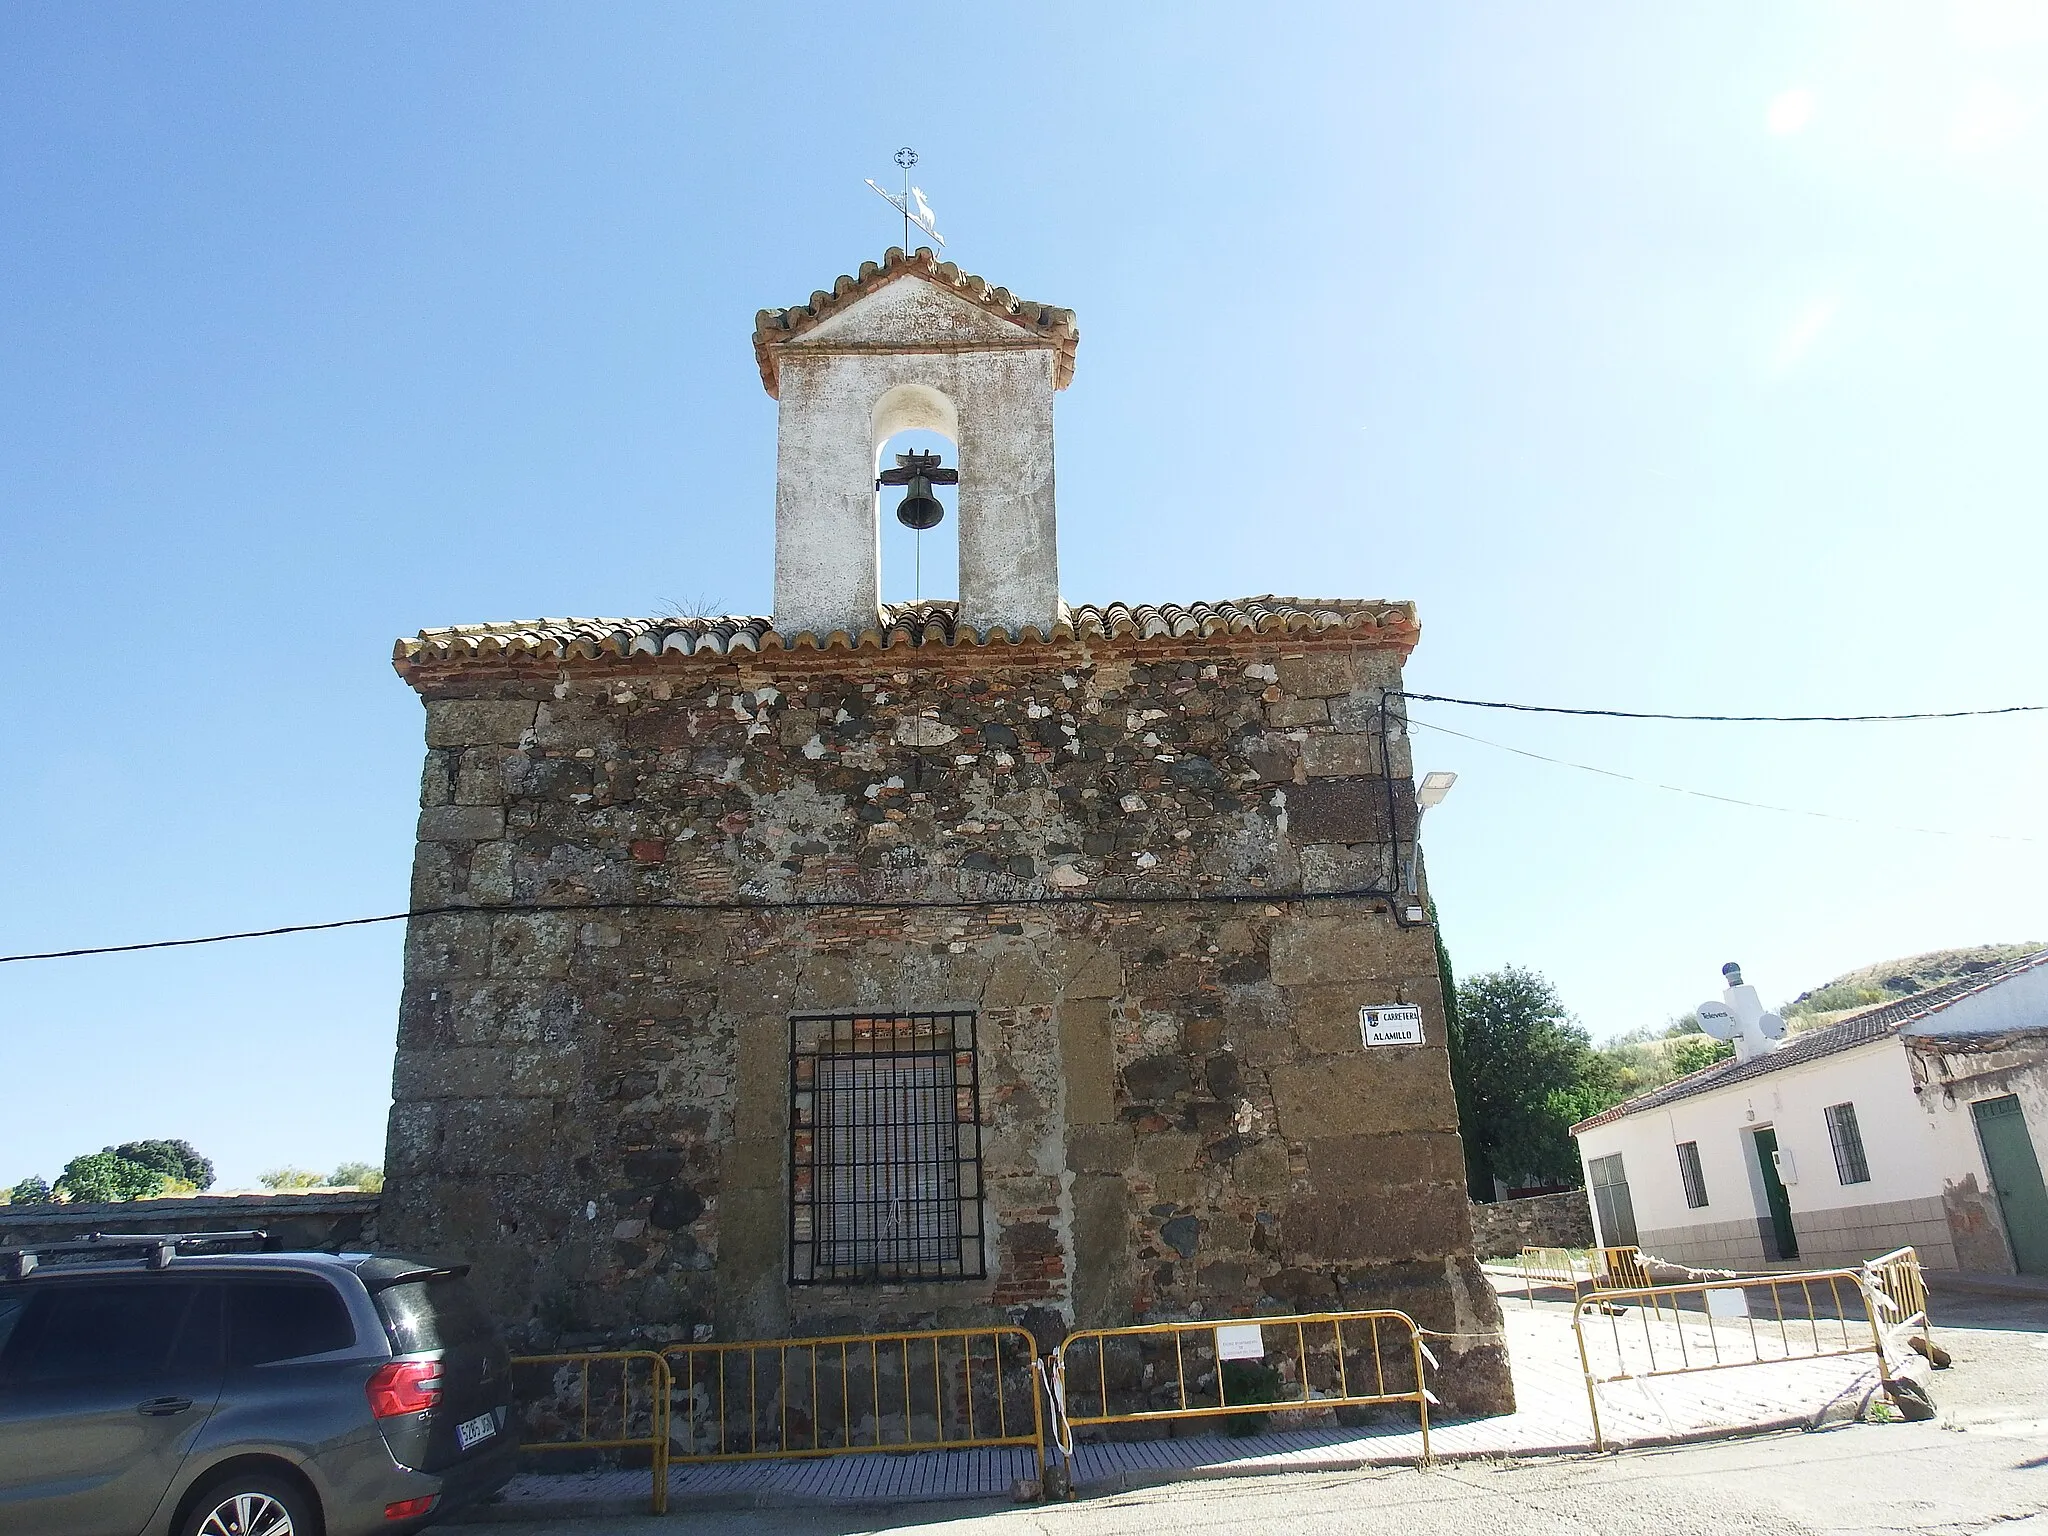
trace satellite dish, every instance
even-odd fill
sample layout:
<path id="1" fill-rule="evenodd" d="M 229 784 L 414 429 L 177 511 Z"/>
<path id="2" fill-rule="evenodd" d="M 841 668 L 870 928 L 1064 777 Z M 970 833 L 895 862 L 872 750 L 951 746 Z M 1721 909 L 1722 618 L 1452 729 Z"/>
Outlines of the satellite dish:
<path id="1" fill-rule="evenodd" d="M 1765 1012 L 1759 1017 L 1759 1026 L 1763 1035 L 1768 1039 L 1782 1039 L 1787 1031 L 1787 1024 L 1783 1017 L 1773 1012 Z"/>
<path id="2" fill-rule="evenodd" d="M 1708 1002 L 1700 1005 L 1695 1009 L 1695 1014 L 1704 1032 L 1713 1038 L 1725 1041 L 1734 1040 L 1741 1032 L 1740 1024 L 1728 1006 L 1720 1002 Z"/>

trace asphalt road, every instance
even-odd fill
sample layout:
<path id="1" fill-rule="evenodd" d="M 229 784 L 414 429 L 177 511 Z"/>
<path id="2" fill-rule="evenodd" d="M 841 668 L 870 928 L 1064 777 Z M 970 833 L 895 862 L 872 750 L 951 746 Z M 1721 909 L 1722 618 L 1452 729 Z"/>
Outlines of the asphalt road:
<path id="1" fill-rule="evenodd" d="M 1612 1456 L 1194 1481 L 1050 1506 L 936 1505 L 728 1510 L 486 1527 L 497 1536 L 838 1536 L 894 1531 L 946 1536 L 1193 1536 L 1214 1531 L 1346 1535 L 1366 1529 L 1419 1536 L 1678 1536 L 1739 1531 L 1748 1536 L 1808 1536 L 1812 1533 L 1919 1532 L 2048 1536 L 2048 1300 L 1956 1296 L 1935 1301 L 1936 1334 L 1956 1363 L 1931 1379 L 1939 1416 L 1934 1422 L 1867 1424 Z"/>

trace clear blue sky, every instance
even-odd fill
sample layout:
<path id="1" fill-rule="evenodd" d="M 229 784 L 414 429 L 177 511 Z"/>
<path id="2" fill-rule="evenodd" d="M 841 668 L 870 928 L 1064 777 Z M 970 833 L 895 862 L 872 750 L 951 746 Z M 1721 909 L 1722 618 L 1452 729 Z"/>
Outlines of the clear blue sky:
<path id="1" fill-rule="evenodd" d="M 2048 270 L 2048 7 L 1998 4 L 1414 5 L 897 8 L 632 5 L 83 6 L 16 2 L 0 28 L 0 588 L 16 652 L 0 686 L 0 950 L 117 942 L 398 909 L 405 903 L 420 749 L 420 706 L 387 665 L 393 637 L 448 622 L 770 603 L 773 418 L 747 343 L 755 309 L 799 301 L 899 238 L 892 214 L 863 186 L 904 142 L 963 266 L 1080 315 L 1079 376 L 1058 407 L 1063 584 L 1070 599 L 1189 599 L 1270 592 L 1417 599 L 1426 626 L 1410 686 L 1478 697 L 1681 710 L 1805 713 L 1974 706 L 2043 699 Z M 1448 943 L 1461 972 L 1515 962 L 1545 971 L 1597 1035 L 1661 1020 L 1708 996 L 1730 957 L 1775 1001 L 1864 961 L 1951 944 L 2043 936 L 2048 724 L 1654 726 L 1493 716 L 1431 706 L 1418 719 L 1661 782 L 1868 820 L 1872 826 L 1734 808 L 1421 733 L 1420 764 L 1462 774 L 1426 833 Z M 395 927 L 171 953 L 0 967 L 0 1181 L 134 1135 L 187 1135 L 238 1185 L 268 1166 L 379 1155 L 402 938 Z"/>

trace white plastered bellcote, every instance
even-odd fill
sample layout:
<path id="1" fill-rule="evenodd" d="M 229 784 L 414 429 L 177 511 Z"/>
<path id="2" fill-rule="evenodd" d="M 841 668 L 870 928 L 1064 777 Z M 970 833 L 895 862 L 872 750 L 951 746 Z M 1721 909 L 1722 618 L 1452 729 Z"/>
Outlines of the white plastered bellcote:
<path id="1" fill-rule="evenodd" d="M 880 532 L 874 484 L 881 445 L 901 430 L 922 429 L 942 434 L 956 446 L 959 480 L 959 626 L 984 634 L 1000 629 L 1015 639 L 1028 625 L 1048 633 L 1060 617 L 1053 442 L 1053 396 L 1061 379 L 1062 342 L 1042 326 L 1007 317 L 899 256 L 896 271 L 859 293 L 816 296 L 831 303 L 831 313 L 782 335 L 757 332 L 778 404 L 774 626 L 784 634 L 858 634 L 880 623 Z"/>

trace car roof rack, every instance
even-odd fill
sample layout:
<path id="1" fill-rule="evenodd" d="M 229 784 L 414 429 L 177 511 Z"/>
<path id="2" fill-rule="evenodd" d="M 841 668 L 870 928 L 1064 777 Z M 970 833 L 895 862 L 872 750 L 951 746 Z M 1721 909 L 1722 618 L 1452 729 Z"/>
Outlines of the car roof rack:
<path id="1" fill-rule="evenodd" d="M 139 1256 L 148 1270 L 167 1269 L 179 1255 L 190 1250 L 230 1247 L 274 1251 L 270 1234 L 259 1229 L 219 1232 L 142 1234 L 92 1233 L 77 1239 L 0 1249 L 0 1278 L 21 1280 L 42 1267 L 45 1259 Z"/>

